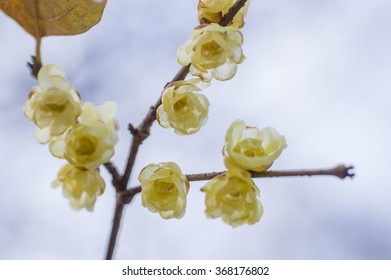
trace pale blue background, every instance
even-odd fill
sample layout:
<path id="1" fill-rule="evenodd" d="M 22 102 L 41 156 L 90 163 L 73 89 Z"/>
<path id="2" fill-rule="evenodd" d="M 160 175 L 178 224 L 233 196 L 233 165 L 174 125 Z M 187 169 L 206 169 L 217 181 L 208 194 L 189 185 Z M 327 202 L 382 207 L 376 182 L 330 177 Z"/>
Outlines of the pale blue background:
<path id="1" fill-rule="evenodd" d="M 136 176 L 143 166 L 151 162 L 176 161 L 185 173 L 216 171 L 224 169 L 221 153 L 225 131 L 233 120 L 239 118 L 254 126 L 273 126 L 287 138 L 288 147 L 274 164 L 273 169 L 330 167 L 340 163 L 355 164 L 357 176 L 353 181 L 327 177 L 303 178 L 257 179 L 265 214 L 258 224 L 233 229 L 219 220 L 208 220 L 204 214 L 204 196 L 199 190 L 203 183 L 191 183 L 186 216 L 180 220 L 165 220 L 141 207 L 139 195 L 126 210 L 115 256 L 120 259 L 391 259 L 390 111 L 391 93 L 391 2 L 387 0 L 304 0 L 289 1 L 253 0 L 243 32 L 245 40 L 243 47 L 247 59 L 241 64 L 234 79 L 223 83 L 217 81 L 204 91 L 211 103 L 209 120 L 198 134 L 182 138 L 154 123 L 151 137 L 142 145 L 134 170 L 132 185 L 137 184 Z M 94 213 L 72 211 L 59 190 L 52 190 L 50 185 L 63 162 L 51 156 L 47 147 L 37 143 L 33 136 L 33 125 L 23 117 L 22 109 L 31 87 L 37 83 L 29 74 L 25 64 L 34 50 L 34 40 L 4 14 L 0 14 L 0 259 L 98 259 L 104 256 L 115 200 L 106 170 L 101 170 L 108 184 L 104 195 L 99 198 Z M 85 101 L 97 103 L 112 100 L 117 102 L 120 139 L 113 161 L 122 169 L 128 151 L 130 136 L 126 129 L 128 121 L 138 125 L 150 106 L 156 101 L 164 84 L 171 79 L 179 68 L 176 59 L 177 49 L 190 35 L 192 29 L 196 24 L 196 1 L 182 0 L 158 1 L 154 0 L 134 1 L 109 1 L 101 23 L 89 32 L 79 36 L 46 38 L 43 43 L 43 62 L 60 64 Z"/>

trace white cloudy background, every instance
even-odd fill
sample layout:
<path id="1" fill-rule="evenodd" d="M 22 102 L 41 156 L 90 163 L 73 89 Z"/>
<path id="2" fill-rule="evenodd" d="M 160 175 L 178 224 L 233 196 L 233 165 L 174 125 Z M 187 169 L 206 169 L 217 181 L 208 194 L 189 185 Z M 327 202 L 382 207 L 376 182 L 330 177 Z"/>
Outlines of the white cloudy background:
<path id="1" fill-rule="evenodd" d="M 391 91 L 391 2 L 387 0 L 252 0 L 244 32 L 245 41 L 243 47 L 246 57 L 234 79 L 226 82 L 214 82 L 205 92 L 211 103 L 209 120 L 199 133 L 183 138 L 154 124 L 151 137 L 142 145 L 137 159 L 131 184 L 137 184 L 137 173 L 150 162 L 176 161 L 185 173 L 216 171 L 224 169 L 221 153 L 225 131 L 233 120 L 239 118 L 254 126 L 273 126 L 287 138 L 288 147 L 274 164 L 273 169 L 285 169 L 331 167 L 339 163 L 354 164 L 357 175 L 354 180 L 323 177 L 301 178 L 257 179 L 265 214 L 257 225 L 232 228 L 219 220 L 206 219 L 204 212 L 204 196 L 199 190 L 203 183 L 191 183 L 186 216 L 179 220 L 165 220 L 141 207 L 139 195 L 126 209 L 115 255 L 117 259 L 391 259 L 390 119 Z M 22 109 L 31 87 L 36 84 L 25 65 L 34 50 L 34 40 L 4 14 L 0 16 L 0 259 L 99 259 L 104 256 L 114 207 L 115 195 L 106 170 L 101 169 L 108 185 L 104 195 L 98 199 L 94 213 L 72 211 L 59 189 L 53 190 L 50 185 L 63 162 L 51 156 L 47 147 L 37 143 L 33 136 L 33 125 L 23 116 Z M 148 109 L 157 99 L 164 84 L 171 79 L 179 68 L 176 59 L 177 49 L 190 35 L 192 29 L 196 24 L 196 0 L 144 1 L 108 1 L 101 23 L 85 34 L 72 37 L 50 37 L 43 41 L 43 62 L 61 65 L 70 81 L 81 93 L 85 101 L 100 103 L 109 100 L 117 101 L 120 139 L 113 161 L 122 169 L 128 151 L 130 136 L 126 129 L 128 121 L 138 125 Z"/>

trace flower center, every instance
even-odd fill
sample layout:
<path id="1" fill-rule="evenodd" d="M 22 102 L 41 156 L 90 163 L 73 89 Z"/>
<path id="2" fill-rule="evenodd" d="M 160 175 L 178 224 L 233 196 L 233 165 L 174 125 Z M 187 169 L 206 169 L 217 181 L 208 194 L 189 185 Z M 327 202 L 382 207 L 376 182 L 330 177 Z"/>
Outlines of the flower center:
<path id="1" fill-rule="evenodd" d="M 75 140 L 73 144 L 75 152 L 80 155 L 91 155 L 96 149 L 96 139 L 86 136 L 87 137 L 83 137 L 76 139 Z"/>
<path id="2" fill-rule="evenodd" d="M 262 146 L 262 141 L 258 139 L 250 138 L 248 138 L 243 140 L 234 146 L 233 151 L 240 154 L 244 155 L 248 157 L 254 157 L 263 156 L 265 155 L 265 151 Z"/>
<path id="3" fill-rule="evenodd" d="M 201 51 L 203 56 L 208 57 L 220 55 L 224 50 L 221 46 L 214 41 L 212 41 L 202 45 L 202 49 Z"/>
<path id="4" fill-rule="evenodd" d="M 188 97 L 186 96 L 177 101 L 174 105 L 174 109 L 175 111 L 179 111 L 183 113 L 187 111 L 189 107 L 190 101 Z"/>
<path id="5" fill-rule="evenodd" d="M 241 199 L 241 193 L 239 192 L 232 192 L 234 193 L 229 193 L 225 194 L 225 197 L 224 198 L 229 202 L 236 202 Z"/>
<path id="6" fill-rule="evenodd" d="M 156 188 L 159 193 L 166 195 L 172 194 L 174 191 L 174 185 L 175 184 L 166 182 L 158 181 L 156 185 Z"/>

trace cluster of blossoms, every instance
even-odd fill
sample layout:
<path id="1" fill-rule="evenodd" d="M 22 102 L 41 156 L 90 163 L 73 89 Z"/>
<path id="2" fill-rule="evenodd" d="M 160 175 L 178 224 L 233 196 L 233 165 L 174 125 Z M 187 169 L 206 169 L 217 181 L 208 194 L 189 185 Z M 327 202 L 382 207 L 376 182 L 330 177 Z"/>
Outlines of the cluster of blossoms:
<path id="1" fill-rule="evenodd" d="M 29 98 L 24 107 L 25 116 L 36 125 L 34 133 L 37 140 L 42 143 L 49 143 L 50 151 L 56 158 L 66 159 L 68 163 L 59 171 L 57 178 L 53 183 L 54 187 L 62 186 L 64 196 L 69 199 L 71 206 L 75 209 L 86 208 L 89 212 L 93 210 L 97 196 L 101 195 L 105 188 L 105 184 L 99 172 L 100 165 L 109 161 L 114 153 L 114 147 L 118 140 L 116 123 L 114 117 L 117 108 L 113 102 L 107 102 L 99 107 L 89 103 L 81 104 L 81 99 L 79 95 L 66 79 L 63 71 L 57 65 L 45 65 L 40 70 L 37 76 L 39 84 L 32 89 Z"/>
<path id="2" fill-rule="evenodd" d="M 177 134 L 184 135 L 196 133 L 205 122 L 208 114 L 209 103 L 206 97 L 199 93 L 204 85 L 210 83 L 213 78 L 222 81 L 230 79 L 236 74 L 237 67 L 245 58 L 242 50 L 243 36 L 239 30 L 244 24 L 244 17 L 248 10 L 249 0 L 227 26 L 220 25 L 221 20 L 233 5 L 235 0 L 199 0 L 198 15 L 200 25 L 195 28 L 190 39 L 179 48 L 177 58 L 180 65 L 189 66 L 189 73 L 196 77 L 187 81 L 179 81 L 171 83 L 167 86 L 162 95 L 162 104 L 157 108 L 156 118 L 160 125 L 165 128 L 172 127 Z M 235 121 L 227 131 L 223 153 L 227 172 L 214 178 L 202 189 L 206 194 L 206 213 L 208 217 L 214 218 L 221 217 L 223 221 L 234 227 L 245 223 L 254 224 L 261 218 L 263 211 L 262 205 L 258 199 L 259 191 L 253 181 L 251 172 L 258 172 L 267 170 L 281 153 L 286 145 L 284 137 L 280 135 L 271 127 L 260 130 L 254 127 L 248 127 L 241 121 Z M 163 218 L 180 218 L 185 214 L 186 201 L 189 185 L 187 178 L 181 171 L 178 165 L 172 162 L 147 165 L 139 175 L 142 191 L 142 205 Z"/>
<path id="3" fill-rule="evenodd" d="M 272 164 L 286 146 L 285 136 L 281 136 L 273 127 L 267 127 L 260 130 L 255 127 L 246 126 L 243 121 L 238 120 L 233 122 L 227 131 L 225 138 L 225 145 L 223 149 L 224 162 L 227 169 L 227 172 L 214 178 L 202 189 L 206 194 L 206 213 L 208 217 L 214 218 L 221 217 L 223 221 L 235 227 L 244 223 L 253 224 L 260 220 L 263 212 L 263 208 L 261 203 L 257 198 L 259 195 L 259 190 L 252 180 L 252 176 L 250 172 L 259 172 L 266 171 Z"/>
<path id="4" fill-rule="evenodd" d="M 200 25 L 195 28 L 190 39 L 179 48 L 177 58 L 178 62 L 183 66 L 189 66 L 189 72 L 197 78 L 186 81 L 179 81 L 169 84 L 164 91 L 162 95 L 162 102 L 157 111 L 157 119 L 160 125 L 165 128 L 172 127 L 177 134 L 182 135 L 186 135 L 196 133 L 207 120 L 209 105 L 207 98 L 203 95 L 199 93 L 204 86 L 211 82 L 212 78 L 223 81 L 233 78 L 237 70 L 237 64 L 240 64 L 245 58 L 242 50 L 243 36 L 239 29 L 244 26 L 244 18 L 248 10 L 249 0 L 246 4 L 237 14 L 229 25 L 225 26 L 218 24 L 234 3 L 234 0 L 200 0 L 198 7 L 198 17 Z"/>
<path id="5" fill-rule="evenodd" d="M 206 195 L 206 215 L 211 218 L 221 217 L 224 222 L 234 227 L 244 224 L 253 224 L 259 221 L 263 212 L 263 207 L 258 198 L 259 190 L 253 181 L 251 172 L 260 172 L 268 169 L 286 146 L 285 138 L 279 134 L 274 128 L 268 127 L 261 130 L 255 127 L 246 126 L 243 121 L 238 120 L 233 122 L 227 131 L 223 150 L 224 162 L 227 168 L 227 172 L 217 176 L 202 188 Z M 189 187 L 189 183 L 186 177 L 181 171 L 178 165 L 172 162 L 167 162 L 158 164 L 150 164 L 141 171 L 139 178 L 142 189 L 142 205 L 155 213 L 159 213 L 162 218 L 180 218 L 185 214 L 186 198 Z"/>

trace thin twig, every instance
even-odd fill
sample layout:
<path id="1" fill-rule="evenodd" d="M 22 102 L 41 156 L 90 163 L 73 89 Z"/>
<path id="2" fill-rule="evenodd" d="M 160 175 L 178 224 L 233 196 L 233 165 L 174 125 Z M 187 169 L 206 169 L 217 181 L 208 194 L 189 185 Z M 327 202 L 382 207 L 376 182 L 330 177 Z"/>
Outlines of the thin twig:
<path id="1" fill-rule="evenodd" d="M 274 171 L 251 172 L 252 178 L 281 177 L 314 176 L 335 176 L 341 179 L 352 178 L 356 175 L 352 172 L 354 168 L 351 166 L 339 165 L 335 167 L 327 169 L 306 169 L 296 170 Z M 214 172 L 185 175 L 189 181 L 201 181 L 210 180 L 217 176 L 227 173 L 225 170 L 220 172 Z M 141 186 L 136 186 L 128 190 L 127 190 L 125 195 L 133 198 L 135 194 L 142 192 Z"/>
<path id="2" fill-rule="evenodd" d="M 35 56 L 32 56 L 32 63 L 28 62 L 27 64 L 29 67 L 33 76 L 33 77 L 37 78 L 38 73 L 42 66 L 41 51 L 41 47 L 42 37 L 41 33 L 39 29 L 38 15 L 38 11 L 37 7 L 36 0 L 33 0 L 32 4 L 33 6 L 32 7 L 34 15 L 34 28 L 36 43 L 35 52 Z"/>
<path id="3" fill-rule="evenodd" d="M 112 178 L 112 183 L 116 190 L 119 190 L 120 179 L 121 177 L 115 165 L 110 161 L 110 162 L 105 163 L 104 165 L 110 174 L 111 174 Z"/>
<path id="4" fill-rule="evenodd" d="M 351 166 L 339 165 L 335 167 L 327 169 L 313 169 L 309 170 L 305 169 L 297 170 L 272 171 L 252 172 L 251 174 L 253 178 L 280 177 L 285 177 L 308 176 L 335 176 L 342 179 L 347 178 L 345 177 L 353 178 L 355 174 L 351 172 L 354 168 Z M 198 181 L 209 180 L 219 175 L 226 173 L 226 170 L 221 172 L 202 173 L 196 174 L 186 175 L 189 181 Z"/>

